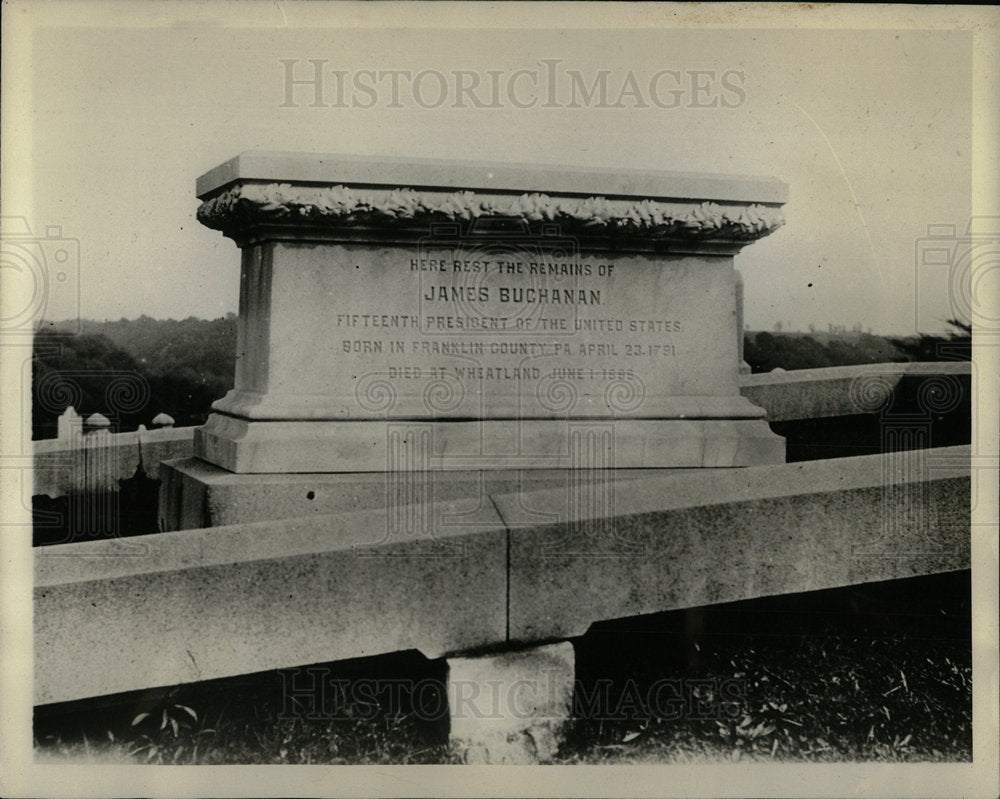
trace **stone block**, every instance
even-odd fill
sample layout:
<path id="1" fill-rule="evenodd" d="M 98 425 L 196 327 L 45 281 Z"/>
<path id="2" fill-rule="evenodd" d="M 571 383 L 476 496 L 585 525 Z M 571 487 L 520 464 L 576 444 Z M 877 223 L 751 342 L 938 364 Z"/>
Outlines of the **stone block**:
<path id="1" fill-rule="evenodd" d="M 450 719 L 450 742 L 454 752 L 467 764 L 496 765 L 532 765 L 552 760 L 564 739 L 564 730 L 572 712 L 575 675 L 573 647 L 568 641 L 529 649 L 488 655 L 448 659 L 448 691 Z"/>

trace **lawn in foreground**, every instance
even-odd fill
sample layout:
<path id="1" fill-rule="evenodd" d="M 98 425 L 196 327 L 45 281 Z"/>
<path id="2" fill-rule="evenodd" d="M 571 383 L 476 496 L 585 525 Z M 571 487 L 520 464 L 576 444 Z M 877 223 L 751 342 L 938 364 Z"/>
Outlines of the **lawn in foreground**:
<path id="1" fill-rule="evenodd" d="M 575 643 L 577 666 L 575 716 L 555 763 L 636 764 L 748 761 L 772 762 L 971 761 L 972 745 L 970 576 L 963 572 L 742 602 L 598 624 Z M 402 654 L 265 673 L 39 710 L 34 724 L 37 761 L 202 764 L 426 764 L 454 762 L 448 750 L 443 661 L 428 661 L 415 653 Z M 319 693 L 301 690 L 322 683 Z"/>

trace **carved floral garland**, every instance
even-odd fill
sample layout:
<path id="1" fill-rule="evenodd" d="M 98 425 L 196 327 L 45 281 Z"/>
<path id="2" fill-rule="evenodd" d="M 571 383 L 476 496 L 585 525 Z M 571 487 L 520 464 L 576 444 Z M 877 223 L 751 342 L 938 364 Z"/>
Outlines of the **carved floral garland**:
<path id="1" fill-rule="evenodd" d="M 540 193 L 488 196 L 468 191 L 433 193 L 404 188 L 389 190 L 375 189 L 360 191 L 343 186 L 319 187 L 269 183 L 236 185 L 202 203 L 197 212 L 199 222 L 213 229 L 231 230 L 255 223 L 308 223 L 324 225 L 348 225 L 471 220 L 482 217 L 500 217 L 520 219 L 530 223 L 558 222 L 570 228 L 561 232 L 632 234 L 647 237 L 679 236 L 684 238 L 753 240 L 771 234 L 785 223 L 780 209 L 756 204 L 724 207 L 710 201 L 697 204 L 670 204 L 647 199 L 637 201 L 610 199 L 602 197 L 556 199 Z"/>

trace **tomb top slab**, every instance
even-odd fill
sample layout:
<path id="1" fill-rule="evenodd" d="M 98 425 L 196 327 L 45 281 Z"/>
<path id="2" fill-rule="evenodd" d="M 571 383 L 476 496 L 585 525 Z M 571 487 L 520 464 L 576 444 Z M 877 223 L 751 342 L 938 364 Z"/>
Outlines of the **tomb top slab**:
<path id="1" fill-rule="evenodd" d="M 535 192 L 659 199 L 673 199 L 779 205 L 788 202 L 788 186 L 777 178 L 718 174 L 607 168 L 587 168 L 553 165 L 307 153 L 247 151 L 235 156 L 201 176 L 197 181 L 197 196 L 202 200 L 234 183 L 249 180 L 256 181 L 395 187 L 432 187 L 476 191 Z"/>
<path id="2" fill-rule="evenodd" d="M 488 217 L 512 219 L 533 230 L 554 222 L 562 234 L 598 240 L 610 236 L 621 241 L 704 241 L 742 244 L 766 236 L 785 223 L 780 207 L 787 201 L 787 185 L 773 178 L 652 171 L 351 156 L 289 153 L 246 152 L 205 173 L 196 184 L 202 204 L 197 213 L 202 224 L 237 238 L 245 231 L 263 226 L 303 229 L 405 229 L 437 222 L 466 222 Z"/>

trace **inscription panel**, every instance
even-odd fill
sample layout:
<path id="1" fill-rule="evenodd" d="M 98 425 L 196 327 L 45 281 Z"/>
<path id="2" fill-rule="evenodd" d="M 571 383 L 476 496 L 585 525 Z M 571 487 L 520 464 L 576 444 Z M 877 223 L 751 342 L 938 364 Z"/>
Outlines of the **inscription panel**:
<path id="1" fill-rule="evenodd" d="M 571 240 L 520 241 L 506 238 L 486 241 L 430 241 L 419 246 L 275 243 L 273 257 L 246 258 L 244 268 L 261 271 L 248 282 L 271 286 L 268 296 L 246 295 L 247 304 L 267 302 L 269 307 L 242 310 L 248 326 L 240 339 L 250 351 L 266 332 L 266 370 L 237 370 L 237 391 L 273 398 L 276 409 L 281 397 L 296 398 L 286 416 L 277 410 L 271 418 L 363 419 L 368 418 L 667 418 L 713 416 L 712 400 L 736 395 L 734 278 L 730 256 L 651 255 L 577 252 Z"/>

